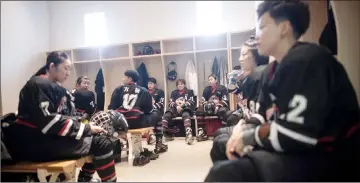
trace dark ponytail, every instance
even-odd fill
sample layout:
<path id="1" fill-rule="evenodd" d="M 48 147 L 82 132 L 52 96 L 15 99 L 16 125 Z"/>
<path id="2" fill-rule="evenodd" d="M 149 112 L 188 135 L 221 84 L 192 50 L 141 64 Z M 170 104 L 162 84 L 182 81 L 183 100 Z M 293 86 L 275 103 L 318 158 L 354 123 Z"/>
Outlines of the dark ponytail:
<path id="1" fill-rule="evenodd" d="M 39 69 L 34 75 L 35 76 L 45 75 L 46 73 L 46 65 L 45 65 Z"/>
<path id="2" fill-rule="evenodd" d="M 48 54 L 46 61 L 46 65 L 42 67 L 38 70 L 34 76 L 38 76 L 46 74 L 46 72 L 49 68 L 51 63 L 54 63 L 55 67 L 62 63 L 69 58 L 66 54 L 67 53 L 61 52 L 52 52 Z"/>

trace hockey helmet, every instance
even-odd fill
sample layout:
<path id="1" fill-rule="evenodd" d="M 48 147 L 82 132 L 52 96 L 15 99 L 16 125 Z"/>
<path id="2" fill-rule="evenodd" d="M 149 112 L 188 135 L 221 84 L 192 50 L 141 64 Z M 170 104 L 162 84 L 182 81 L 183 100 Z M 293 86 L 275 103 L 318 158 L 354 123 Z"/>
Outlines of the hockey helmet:
<path id="1" fill-rule="evenodd" d="M 145 55 L 150 55 L 154 54 L 154 52 L 153 48 L 149 45 L 145 45 L 143 48 L 142 54 Z"/>
<path id="2" fill-rule="evenodd" d="M 177 66 L 175 62 L 173 61 L 171 61 L 168 65 L 167 70 L 168 68 L 167 78 L 171 81 L 175 81 L 177 77 L 176 66 Z M 171 69 L 170 71 L 170 66 L 171 67 L 174 67 L 172 68 Z"/>
<path id="3" fill-rule="evenodd" d="M 211 115 L 215 114 L 216 106 L 214 102 L 207 102 L 204 106 L 204 110 L 206 114 Z"/>
<path id="4" fill-rule="evenodd" d="M 119 134 L 122 133 L 126 133 L 128 130 L 128 125 L 127 121 L 123 115 L 119 112 L 112 110 L 110 110 L 106 112 L 104 111 L 100 111 L 96 113 L 91 117 L 90 122 L 105 129 L 108 132 L 107 135 L 114 138 L 118 138 Z"/>

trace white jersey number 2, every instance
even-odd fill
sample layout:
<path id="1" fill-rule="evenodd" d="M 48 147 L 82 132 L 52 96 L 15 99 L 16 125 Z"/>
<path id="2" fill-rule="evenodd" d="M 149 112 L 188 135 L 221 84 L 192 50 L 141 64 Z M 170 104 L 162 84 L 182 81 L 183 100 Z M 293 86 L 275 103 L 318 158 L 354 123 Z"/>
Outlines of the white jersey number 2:
<path id="1" fill-rule="evenodd" d="M 133 108 L 137 100 L 138 96 L 137 94 L 125 94 L 123 97 L 123 102 L 122 106 L 126 109 L 129 110 Z"/>
<path id="2" fill-rule="evenodd" d="M 295 95 L 291 101 L 290 100 L 289 106 L 292 110 L 288 112 L 287 117 L 286 115 L 286 120 L 289 122 L 295 122 L 293 123 L 303 124 L 304 122 L 304 117 L 299 115 L 302 113 L 306 110 L 307 106 L 307 98 L 302 95 Z"/>

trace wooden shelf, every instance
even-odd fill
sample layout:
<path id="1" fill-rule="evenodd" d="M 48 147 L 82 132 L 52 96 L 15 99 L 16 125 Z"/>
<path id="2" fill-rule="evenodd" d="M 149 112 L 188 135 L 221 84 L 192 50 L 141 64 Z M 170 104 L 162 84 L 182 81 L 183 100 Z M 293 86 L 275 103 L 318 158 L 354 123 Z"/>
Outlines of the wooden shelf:
<path id="1" fill-rule="evenodd" d="M 101 59 L 101 62 L 109 62 L 118 61 L 129 60 L 132 58 L 128 57 L 118 57 L 120 58 L 115 58 Z"/>
<path id="2" fill-rule="evenodd" d="M 82 61 L 75 61 L 72 63 L 77 64 L 84 64 L 89 63 L 100 62 L 100 60 L 86 60 Z"/>
<path id="3" fill-rule="evenodd" d="M 180 55 L 192 54 L 195 52 L 193 51 L 186 51 L 184 52 L 180 52 L 166 53 L 162 54 L 165 56 Z"/>
<path id="4" fill-rule="evenodd" d="M 141 59 L 148 58 L 159 57 L 162 55 L 160 54 L 155 54 L 151 55 L 146 55 L 134 56 L 131 58 L 136 59 Z"/>
<path id="5" fill-rule="evenodd" d="M 217 49 L 213 49 L 201 50 L 197 50 L 196 53 L 200 53 L 213 52 L 223 51 L 227 51 L 227 48 L 221 48 Z"/>

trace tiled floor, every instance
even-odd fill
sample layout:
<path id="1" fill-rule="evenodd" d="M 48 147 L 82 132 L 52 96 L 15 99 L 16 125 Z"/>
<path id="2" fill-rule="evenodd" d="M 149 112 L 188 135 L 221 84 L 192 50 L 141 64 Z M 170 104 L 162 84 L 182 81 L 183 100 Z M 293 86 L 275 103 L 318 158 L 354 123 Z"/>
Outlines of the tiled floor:
<path id="1" fill-rule="evenodd" d="M 116 165 L 117 176 L 118 178 L 118 182 L 188 182 L 202 182 L 207 174 L 212 164 L 209 153 L 212 145 L 212 140 L 201 142 L 196 142 L 191 146 L 187 145 L 184 140 L 173 140 L 175 141 L 168 142 L 169 146 L 168 152 L 161 154 L 159 158 L 142 167 L 134 167 L 130 166 L 126 161 L 122 162 Z M 150 145 L 149 149 L 153 149 L 155 147 Z"/>

